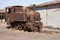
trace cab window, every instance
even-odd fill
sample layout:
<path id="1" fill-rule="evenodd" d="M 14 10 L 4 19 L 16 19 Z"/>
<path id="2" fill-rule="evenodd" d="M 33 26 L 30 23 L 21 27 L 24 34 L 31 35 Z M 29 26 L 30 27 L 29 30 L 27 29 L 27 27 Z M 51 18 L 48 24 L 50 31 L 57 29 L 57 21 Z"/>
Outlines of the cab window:
<path id="1" fill-rule="evenodd" d="M 7 14 L 8 13 L 11 13 L 11 9 L 6 9 Z"/>

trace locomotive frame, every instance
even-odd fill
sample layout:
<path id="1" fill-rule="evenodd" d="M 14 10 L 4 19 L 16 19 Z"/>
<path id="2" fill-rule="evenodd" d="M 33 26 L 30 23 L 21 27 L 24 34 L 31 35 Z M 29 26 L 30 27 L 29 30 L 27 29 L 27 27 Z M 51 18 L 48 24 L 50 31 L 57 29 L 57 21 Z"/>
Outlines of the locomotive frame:
<path id="1" fill-rule="evenodd" d="M 26 9 L 23 9 L 23 6 L 12 6 L 10 7 L 6 7 L 6 18 L 7 24 L 10 24 L 10 27 L 13 28 L 26 31 L 31 31 L 35 32 L 36 31 L 40 31 L 42 29 L 43 25 L 41 21 L 40 14 L 39 12 L 27 12 Z"/>

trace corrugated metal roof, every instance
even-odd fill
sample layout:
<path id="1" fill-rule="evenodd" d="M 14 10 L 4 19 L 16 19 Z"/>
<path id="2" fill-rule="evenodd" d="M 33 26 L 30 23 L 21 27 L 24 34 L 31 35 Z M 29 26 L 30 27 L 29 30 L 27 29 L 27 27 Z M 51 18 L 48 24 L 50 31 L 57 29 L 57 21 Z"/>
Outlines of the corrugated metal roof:
<path id="1" fill-rule="evenodd" d="M 53 5 L 60 4 L 60 1 L 51 1 L 53 2 L 48 2 L 41 4 L 37 5 L 37 7 L 40 6 L 40 7 L 45 6 Z"/>
<path id="2" fill-rule="evenodd" d="M 5 13 L 5 10 L 0 10 L 0 13 Z"/>
<path id="3" fill-rule="evenodd" d="M 52 5 L 60 4 L 60 1 L 51 1 L 53 2 L 48 2 L 41 4 L 36 5 L 35 7 L 42 7 Z M 34 7 L 28 6 L 29 8 L 33 8 Z"/>

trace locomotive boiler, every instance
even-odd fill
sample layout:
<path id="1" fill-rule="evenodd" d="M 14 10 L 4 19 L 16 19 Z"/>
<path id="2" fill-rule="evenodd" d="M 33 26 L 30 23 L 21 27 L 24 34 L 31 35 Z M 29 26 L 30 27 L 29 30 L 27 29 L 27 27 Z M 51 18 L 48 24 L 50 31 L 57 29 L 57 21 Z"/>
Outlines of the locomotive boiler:
<path id="1" fill-rule="evenodd" d="M 32 32 L 36 31 L 40 31 L 41 30 L 43 25 L 42 24 L 40 16 L 40 13 L 38 12 L 30 12 L 32 11 L 27 12 L 26 9 L 23 9 L 23 6 L 13 6 L 9 7 L 6 7 L 6 18 L 7 24 L 10 24 L 10 27 L 13 28 L 26 31 L 34 31 Z"/>

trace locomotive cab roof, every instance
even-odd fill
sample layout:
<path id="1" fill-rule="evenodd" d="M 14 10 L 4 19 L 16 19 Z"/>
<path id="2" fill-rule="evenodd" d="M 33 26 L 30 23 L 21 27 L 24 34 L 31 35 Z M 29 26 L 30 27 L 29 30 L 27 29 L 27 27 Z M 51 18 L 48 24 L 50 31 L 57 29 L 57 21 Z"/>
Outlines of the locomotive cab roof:
<path id="1" fill-rule="evenodd" d="M 8 8 L 19 7 L 24 7 L 22 6 L 7 6 L 9 7 L 5 7 Z"/>

